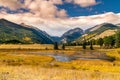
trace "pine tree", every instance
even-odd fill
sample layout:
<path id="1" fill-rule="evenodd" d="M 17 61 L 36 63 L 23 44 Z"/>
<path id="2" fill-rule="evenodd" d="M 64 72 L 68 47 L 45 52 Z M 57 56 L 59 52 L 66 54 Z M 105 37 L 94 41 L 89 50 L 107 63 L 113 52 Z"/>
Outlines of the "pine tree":
<path id="1" fill-rule="evenodd" d="M 117 41 L 115 41 L 117 49 L 118 48 L 120 48 L 120 31 L 119 29 L 116 33 L 116 35 L 115 40 Z"/>
<path id="2" fill-rule="evenodd" d="M 93 48 L 93 44 L 91 40 L 90 43 L 90 49 L 93 50 L 95 50 Z"/>
<path id="3" fill-rule="evenodd" d="M 62 44 L 62 49 L 65 50 L 65 44 Z"/>
<path id="4" fill-rule="evenodd" d="M 54 44 L 54 50 L 58 50 L 58 43 L 56 41 Z"/>
<path id="5" fill-rule="evenodd" d="M 100 45 L 100 49 L 102 47 L 104 42 L 102 38 L 100 38 L 97 40 L 97 44 Z"/>
<path id="6" fill-rule="evenodd" d="M 115 44 L 115 38 L 112 36 L 108 36 L 104 38 L 104 43 L 106 48 L 113 48 Z"/>
<path id="7" fill-rule="evenodd" d="M 109 37 L 111 42 L 110 43 L 111 48 L 113 48 L 115 45 L 115 36 L 111 36 Z"/>
<path id="8" fill-rule="evenodd" d="M 86 49 L 86 41 L 84 41 L 83 44 L 83 49 Z"/>

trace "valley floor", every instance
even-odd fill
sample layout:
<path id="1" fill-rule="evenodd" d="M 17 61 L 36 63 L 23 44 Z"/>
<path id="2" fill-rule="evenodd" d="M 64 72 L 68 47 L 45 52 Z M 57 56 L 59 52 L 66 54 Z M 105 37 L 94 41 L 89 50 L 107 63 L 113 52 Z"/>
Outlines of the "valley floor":
<path id="1" fill-rule="evenodd" d="M 107 72 L 87 71 L 76 70 L 64 69 L 48 68 L 33 67 L 29 66 L 0 66 L 0 80 L 120 80 L 120 73 L 113 72 L 115 73 Z"/>
<path id="2" fill-rule="evenodd" d="M 52 45 L 48 45 L 50 46 L 44 45 L 39 45 L 35 44 L 37 45 L 0 45 L 0 80 L 120 80 L 120 49 L 98 49 L 98 47 L 95 48 L 95 50 L 89 53 L 78 54 L 79 51 L 85 51 L 78 46 L 72 47 L 68 46 L 66 50 L 52 50 Z M 99 57 L 99 56 L 103 57 L 102 56 L 106 58 L 104 54 L 103 56 L 103 53 L 110 57 L 111 57 L 112 60 L 74 60 L 67 62 L 63 62 L 55 61 L 55 59 L 53 57 L 49 56 L 45 56 L 37 54 L 28 54 L 28 52 L 42 52 L 40 53 L 46 52 L 43 54 L 47 54 L 49 52 L 55 52 L 55 54 L 59 52 L 61 52 L 67 55 L 73 55 L 90 57 L 94 55 Z M 99 51 L 102 52 L 98 54 L 93 52 Z M 48 47 L 48 50 L 44 49 L 46 48 L 46 46 Z M 88 53 L 91 50 L 87 50 Z"/>

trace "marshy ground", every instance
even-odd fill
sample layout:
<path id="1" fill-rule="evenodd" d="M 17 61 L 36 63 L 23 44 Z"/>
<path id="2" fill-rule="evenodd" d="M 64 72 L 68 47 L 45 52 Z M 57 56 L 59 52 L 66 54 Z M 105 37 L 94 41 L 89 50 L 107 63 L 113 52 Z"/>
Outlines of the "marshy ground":
<path id="1" fill-rule="evenodd" d="M 120 53 L 119 55 L 120 49 L 100 49 L 97 47 L 92 51 L 88 49 L 87 50 L 83 50 L 79 47 L 66 47 L 66 50 L 52 50 L 52 45 L 40 45 L 36 44 L 37 45 L 0 45 L 0 80 L 120 80 Z M 61 56 L 70 58 L 70 60 L 66 61 L 60 61 L 56 60 L 54 56 Z M 47 50 L 46 51 L 46 46 L 47 46 Z"/>

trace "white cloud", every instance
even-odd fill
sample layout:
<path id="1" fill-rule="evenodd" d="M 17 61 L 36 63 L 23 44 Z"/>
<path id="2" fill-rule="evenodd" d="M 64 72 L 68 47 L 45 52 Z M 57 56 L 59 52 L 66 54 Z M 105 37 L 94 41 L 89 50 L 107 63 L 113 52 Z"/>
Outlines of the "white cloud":
<path id="1" fill-rule="evenodd" d="M 54 4 L 63 4 L 63 1 L 61 0 L 47 0 L 53 3 Z"/>
<path id="2" fill-rule="evenodd" d="M 11 14 L 7 13 L 5 9 L 2 9 L 0 12 L 0 18 L 4 18 L 11 21 L 18 23 L 18 24 L 23 23 L 30 25 L 32 25 L 39 28 L 39 29 L 44 30 L 50 34 L 55 36 L 56 35 L 60 36 L 61 35 L 66 31 L 72 28 L 79 27 L 83 29 L 86 29 L 96 25 L 99 24 L 106 22 L 115 24 L 120 22 L 120 13 L 116 14 L 111 12 L 106 13 L 97 15 L 86 16 L 82 16 L 78 17 L 68 18 L 67 15 L 66 11 L 64 9 L 58 10 L 58 8 L 54 5 L 57 4 L 61 4 L 63 3 L 62 0 L 25 0 L 25 3 L 21 5 L 21 4 L 17 2 L 15 1 L 17 0 L 11 0 L 12 1 L 13 1 L 18 4 L 20 4 L 15 8 L 17 9 L 21 7 L 26 7 L 24 8 L 30 9 L 30 12 L 24 13 Z M 76 1 L 76 4 L 79 3 L 82 7 L 84 2 L 84 8 L 85 6 L 89 6 L 95 4 L 96 4 L 95 0 L 89 0 L 89 2 L 88 2 L 85 0 L 78 0 L 80 1 L 84 1 L 82 2 L 77 2 L 77 0 L 67 0 L 70 2 Z M 1 0 L 0 1 L 0 5 L 8 7 L 13 10 L 16 5 L 11 5 L 14 3 L 9 2 L 10 0 L 3 0 L 4 1 L 9 1 L 4 4 L 3 5 Z"/>
<path id="3" fill-rule="evenodd" d="M 26 8 L 30 10 L 30 13 L 34 14 L 36 16 L 44 18 L 57 18 L 55 17 L 62 18 L 67 16 L 67 15 L 66 11 L 64 9 L 60 10 L 57 8 L 55 4 L 62 4 L 62 0 L 24 0 L 24 4 L 22 4 L 17 0 L 0 0 L 0 5 L 4 7 L 6 7 L 12 10 L 16 10 L 22 8 Z"/>
<path id="4" fill-rule="evenodd" d="M 85 7 L 92 6 L 97 4 L 96 0 L 64 0 L 69 3 L 73 3 L 81 6 L 81 7 Z"/>
<path id="5" fill-rule="evenodd" d="M 86 29 L 102 23 L 106 23 L 104 22 L 116 24 L 120 22 L 120 13 L 116 14 L 111 12 L 103 14 L 88 16 L 84 16 L 69 18 L 60 19 L 62 18 L 46 19 L 44 19 L 40 17 L 38 17 L 30 13 L 24 13 L 14 14 L 10 14 L 3 12 L 0 13 L 0 18 L 4 18 L 17 23 L 20 24 L 20 23 L 24 23 L 35 26 L 42 30 L 44 30 L 50 34 L 55 36 L 56 35 L 60 36 L 61 35 L 66 31 L 72 28 L 79 27 L 83 29 Z"/>
<path id="6" fill-rule="evenodd" d="M 74 3 L 80 5 L 82 7 L 86 7 L 94 5 L 96 5 L 98 3 L 94 0 L 88 0 L 90 1 L 86 0 L 74 0 Z"/>
<path id="7" fill-rule="evenodd" d="M 25 6 L 16 0 L 0 0 L 0 6 L 6 7 L 12 9 L 10 10 L 15 10 L 23 7 Z"/>
<path id="8" fill-rule="evenodd" d="M 24 5 L 22 2 L 21 4 L 19 0 L 0 0 L 0 5 L 6 7 L 10 8 L 11 10 L 15 10 L 21 8 L 25 8 L 30 10 L 30 13 L 35 14 L 33 15 L 38 17 L 45 18 L 52 18 L 52 19 L 57 17 L 58 18 L 63 18 L 67 17 L 67 13 L 66 10 L 62 9 L 62 10 L 57 8 L 56 5 L 57 4 L 62 4 L 64 3 L 63 0 L 24 0 Z M 97 4 L 96 3 L 96 1 L 94 0 L 88 0 L 90 1 L 86 0 L 66 0 L 66 2 L 69 2 L 80 5 L 80 6 L 85 7 L 93 5 Z"/>
<path id="9" fill-rule="evenodd" d="M 28 9 L 30 9 L 30 12 L 34 14 L 36 16 L 44 18 L 54 18 L 58 17 L 59 18 L 66 17 L 67 15 L 66 11 L 64 9 L 60 10 L 58 10 L 58 8 L 54 5 L 57 4 L 62 4 L 62 0 L 56 0 L 58 1 L 54 0 L 32 0 L 34 1 L 29 0 L 25 0 L 25 4 Z"/>

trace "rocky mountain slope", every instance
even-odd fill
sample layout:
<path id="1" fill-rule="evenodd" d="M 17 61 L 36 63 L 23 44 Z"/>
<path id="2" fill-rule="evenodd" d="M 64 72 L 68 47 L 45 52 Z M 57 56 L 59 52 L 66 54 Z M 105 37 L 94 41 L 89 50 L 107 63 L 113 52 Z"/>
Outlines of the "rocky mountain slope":
<path id="1" fill-rule="evenodd" d="M 78 38 L 83 35 L 83 30 L 79 28 L 75 28 L 73 29 L 72 29 L 64 33 L 61 37 L 61 41 L 64 43 L 70 42 Z"/>

